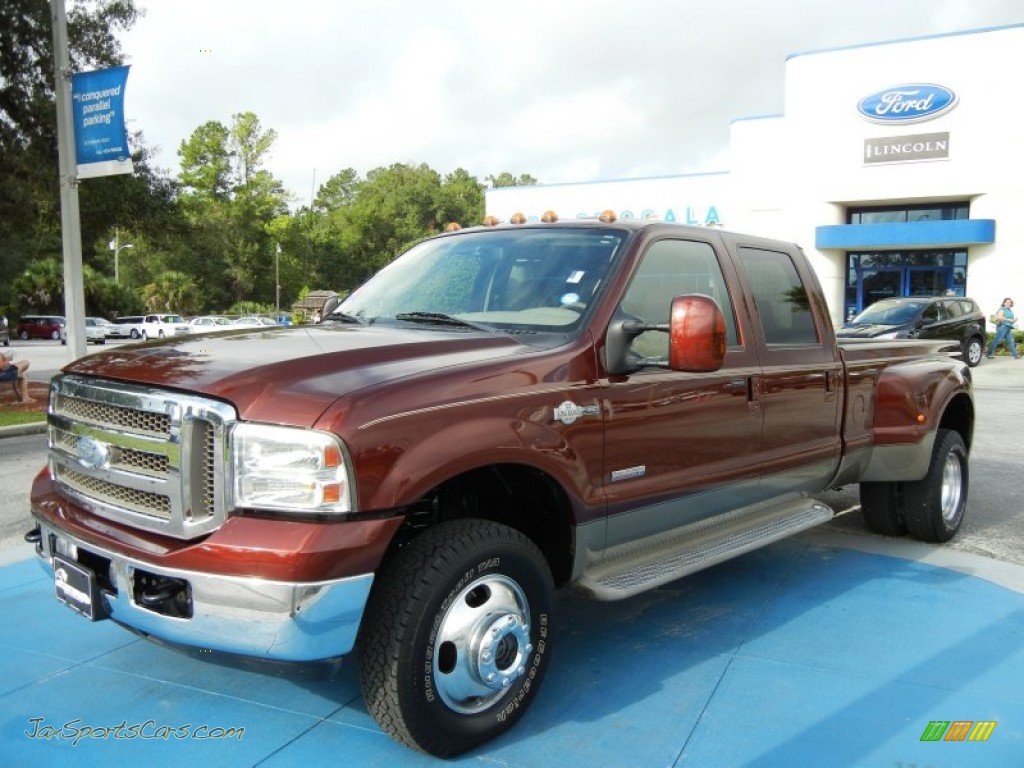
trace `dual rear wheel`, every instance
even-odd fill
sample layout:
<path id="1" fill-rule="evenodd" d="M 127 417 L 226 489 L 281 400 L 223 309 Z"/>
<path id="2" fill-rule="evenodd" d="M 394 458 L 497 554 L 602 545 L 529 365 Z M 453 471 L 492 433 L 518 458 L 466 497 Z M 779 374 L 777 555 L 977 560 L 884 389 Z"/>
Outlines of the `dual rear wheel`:
<path id="1" fill-rule="evenodd" d="M 862 511 L 867 526 L 876 533 L 895 536 L 907 533 L 919 540 L 930 542 L 946 542 L 958 532 L 964 516 L 969 486 L 969 467 L 967 450 L 959 433 L 941 428 L 937 434 L 927 474 L 919 481 L 861 483 L 860 491 Z"/>

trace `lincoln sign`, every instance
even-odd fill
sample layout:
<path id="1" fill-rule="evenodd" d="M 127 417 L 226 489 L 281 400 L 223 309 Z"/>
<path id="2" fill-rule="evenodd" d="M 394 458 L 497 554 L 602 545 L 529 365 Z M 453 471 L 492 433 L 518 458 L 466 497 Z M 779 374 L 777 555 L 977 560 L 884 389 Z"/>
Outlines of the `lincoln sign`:
<path id="1" fill-rule="evenodd" d="M 945 159 L 949 157 L 949 132 L 935 133 L 864 139 L 864 164 L 893 163 Z"/>

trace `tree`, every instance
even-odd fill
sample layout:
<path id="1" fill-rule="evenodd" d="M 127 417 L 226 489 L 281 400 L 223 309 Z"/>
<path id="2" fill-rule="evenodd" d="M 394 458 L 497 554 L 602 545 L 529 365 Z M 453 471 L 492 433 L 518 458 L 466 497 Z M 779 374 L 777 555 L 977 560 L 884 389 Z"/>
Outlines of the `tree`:
<path id="1" fill-rule="evenodd" d="M 43 314 L 64 314 L 64 286 L 62 262 L 56 257 L 37 259 L 12 281 L 12 288 L 20 306 L 28 307 L 32 312 Z M 113 279 L 85 264 L 83 268 L 83 281 L 86 304 L 86 314 L 113 316 L 118 313 L 131 313 L 142 305 L 133 292 L 114 283 Z"/>
<path id="2" fill-rule="evenodd" d="M 6 0 L 0 4 L 0 182 L 0 253 L 7 275 L 20 273 L 28 264 L 60 252 L 57 158 L 56 110 L 54 92 L 54 63 L 50 4 L 45 0 Z M 68 12 L 69 53 L 74 71 L 120 65 L 121 53 L 115 30 L 131 28 L 139 14 L 131 0 L 78 4 Z M 0 282 L 0 306 L 16 306 L 10 279 Z"/>
<path id="3" fill-rule="evenodd" d="M 464 169 L 459 168 L 446 176 L 442 184 L 440 201 L 439 220 L 445 222 L 454 222 L 466 226 L 476 225 L 482 221 L 484 212 L 484 199 L 483 192 L 484 186 Z"/>
<path id="4" fill-rule="evenodd" d="M 228 198 L 231 188 L 231 154 L 228 148 L 229 130 L 218 121 L 209 121 L 194 131 L 187 141 L 182 141 L 177 153 L 180 160 L 180 181 L 187 191 L 201 200 L 223 200 Z"/>
<path id="5" fill-rule="evenodd" d="M 517 177 L 508 172 L 502 172 L 496 176 L 492 175 L 485 177 L 485 181 L 489 183 L 492 188 L 496 188 L 516 186 L 533 186 L 539 183 L 537 179 L 528 174 L 523 174 Z"/>
<path id="6" fill-rule="evenodd" d="M 272 129 L 264 130 L 255 114 L 246 112 L 233 115 L 232 125 L 228 127 L 212 120 L 198 127 L 178 151 L 183 163 L 179 178 L 185 189 L 182 201 L 197 238 L 197 248 L 205 263 L 203 285 L 227 282 L 225 304 L 251 299 L 273 302 L 275 289 L 273 267 L 277 247 L 267 228 L 273 220 L 287 211 L 287 198 L 281 183 L 262 167 L 277 135 Z"/>
<path id="7" fill-rule="evenodd" d="M 355 198 L 358 182 L 358 174 L 351 168 L 347 168 L 328 179 L 329 180 L 320 186 L 313 204 L 314 211 L 322 212 L 328 212 L 350 204 Z"/>
<path id="8" fill-rule="evenodd" d="M 255 174 L 259 172 L 260 167 L 277 137 L 277 133 L 272 129 L 263 130 L 257 116 L 250 111 L 233 115 L 233 123 L 230 130 L 228 145 L 233 158 L 236 175 L 235 182 L 239 188 L 251 183 Z"/>
<path id="9" fill-rule="evenodd" d="M 161 273 L 154 282 L 146 285 L 143 291 L 146 307 L 152 312 L 178 312 L 188 314 L 196 312 L 200 303 L 200 299 L 197 287 L 190 276 L 182 272 L 172 270 L 168 270 Z"/>

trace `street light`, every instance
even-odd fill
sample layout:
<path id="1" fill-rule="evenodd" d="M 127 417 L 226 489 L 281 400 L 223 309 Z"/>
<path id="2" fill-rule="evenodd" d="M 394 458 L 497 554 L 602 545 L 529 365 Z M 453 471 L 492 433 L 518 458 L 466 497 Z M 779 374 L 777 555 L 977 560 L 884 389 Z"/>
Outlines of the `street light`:
<path id="1" fill-rule="evenodd" d="M 119 285 L 119 254 L 121 250 L 132 248 L 134 247 L 132 243 L 121 244 L 119 240 L 119 230 L 115 227 L 115 239 L 109 242 L 108 246 L 110 250 L 114 251 L 115 273 L 115 283 Z"/>

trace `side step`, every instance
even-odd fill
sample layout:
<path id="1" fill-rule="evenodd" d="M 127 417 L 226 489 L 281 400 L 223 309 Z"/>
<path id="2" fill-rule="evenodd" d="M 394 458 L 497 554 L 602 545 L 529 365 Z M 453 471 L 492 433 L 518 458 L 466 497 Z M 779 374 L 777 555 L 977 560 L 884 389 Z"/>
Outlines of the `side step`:
<path id="1" fill-rule="evenodd" d="M 816 499 L 786 497 L 783 501 L 776 500 L 741 509 L 617 547 L 587 570 L 574 588 L 599 600 L 615 600 L 630 597 L 830 520 L 835 514 L 830 507 Z"/>

